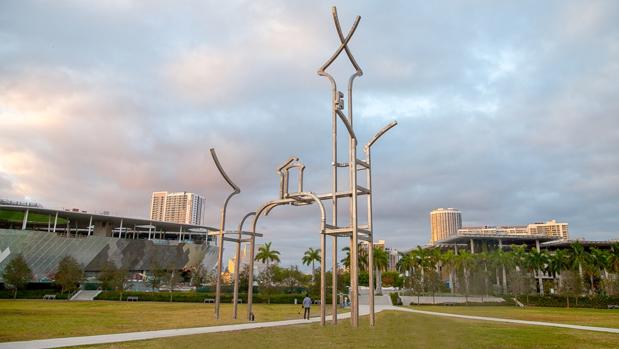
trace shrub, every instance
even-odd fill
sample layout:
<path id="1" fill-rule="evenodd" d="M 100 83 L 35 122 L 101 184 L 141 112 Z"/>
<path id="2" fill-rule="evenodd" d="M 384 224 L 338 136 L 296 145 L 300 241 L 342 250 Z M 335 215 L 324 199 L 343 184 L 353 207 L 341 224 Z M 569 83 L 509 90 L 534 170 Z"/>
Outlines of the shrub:
<path id="1" fill-rule="evenodd" d="M 390 295 L 392 304 L 395 305 L 401 305 L 403 304 L 402 301 L 399 296 L 396 292 L 391 292 Z"/>
<path id="2" fill-rule="evenodd" d="M 138 297 L 140 301 L 157 301 L 161 302 L 170 301 L 170 292 L 134 292 L 128 291 L 123 293 L 123 300 L 130 296 L 134 296 Z M 189 302 L 202 303 L 205 298 L 215 298 L 215 293 L 189 292 L 173 292 L 173 302 Z M 270 304 L 294 304 L 295 297 L 299 304 L 304 297 L 304 294 L 272 294 L 270 297 Z M 120 292 L 116 291 L 104 291 L 95 298 L 98 300 L 120 300 Z M 253 294 L 253 303 L 267 303 L 269 297 L 259 294 Z M 222 303 L 232 303 L 233 294 L 228 293 L 223 293 L 220 298 Z M 245 303 L 247 303 L 247 294 L 240 293 L 239 298 Z M 327 299 L 327 304 L 330 304 L 330 299 Z"/>

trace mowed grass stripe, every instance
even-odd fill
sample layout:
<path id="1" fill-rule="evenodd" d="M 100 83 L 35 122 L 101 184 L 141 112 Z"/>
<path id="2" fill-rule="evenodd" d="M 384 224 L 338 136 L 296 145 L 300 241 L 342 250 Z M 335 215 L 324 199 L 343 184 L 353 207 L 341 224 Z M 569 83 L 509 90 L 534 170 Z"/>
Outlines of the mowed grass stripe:
<path id="1" fill-rule="evenodd" d="M 133 348 L 137 349 L 178 348 L 305 348 L 616 348 L 619 340 L 619 335 L 584 331 L 521 325 L 510 325 L 460 319 L 450 319 L 427 315 L 388 311 L 377 314 L 377 327 L 370 328 L 366 317 L 362 317 L 359 328 L 352 329 L 348 320 L 342 321 L 336 326 L 321 327 L 317 324 L 313 324 L 200 335 L 184 336 L 180 337 L 85 347 L 83 348 Z"/>
<path id="2" fill-rule="evenodd" d="M 38 339 L 81 336 L 167 329 L 221 325 L 246 322 L 246 304 L 239 305 L 239 320 L 232 319 L 232 304 L 221 304 L 221 318 L 218 322 L 214 317 L 214 305 L 197 303 L 137 302 L 124 302 L 104 301 L 80 302 L 29 300 L 0 300 L 0 342 L 19 341 Z M 254 312 L 258 322 L 297 319 L 302 318 L 299 305 L 254 304 Z M 313 307 L 314 315 L 318 311 L 318 307 Z"/>

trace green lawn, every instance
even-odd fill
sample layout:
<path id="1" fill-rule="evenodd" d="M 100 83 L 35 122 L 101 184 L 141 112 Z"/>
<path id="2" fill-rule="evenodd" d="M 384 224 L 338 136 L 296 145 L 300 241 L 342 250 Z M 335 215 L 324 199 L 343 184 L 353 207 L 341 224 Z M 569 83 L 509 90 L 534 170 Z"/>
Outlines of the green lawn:
<path id="1" fill-rule="evenodd" d="M 214 305 L 198 303 L 136 302 L 124 302 L 104 301 L 82 302 L 27 300 L 0 300 L 0 342 L 47 338 L 79 336 L 150 330 L 219 325 L 245 322 L 247 309 L 245 305 L 239 305 L 239 319 L 232 320 L 232 304 L 221 304 L 221 321 L 214 320 Z M 254 313 L 257 321 L 266 321 L 296 319 L 302 318 L 300 305 L 278 305 L 254 304 Z M 315 316 L 319 309 L 316 305 L 313 310 Z"/>
<path id="2" fill-rule="evenodd" d="M 22 223 L 24 216 L 24 212 L 20 211 L 4 210 L 0 208 L 0 220 L 15 223 Z M 28 223 L 42 223 L 47 224 L 49 220 L 49 216 L 42 214 L 34 213 L 30 212 L 28 216 Z M 67 223 L 66 219 L 59 217 L 57 223 L 59 225 Z M 51 224 L 53 225 L 54 220 L 54 216 L 51 216 Z"/>
<path id="3" fill-rule="evenodd" d="M 531 307 L 521 308 L 517 307 L 497 306 L 410 306 L 409 308 L 421 310 L 458 314 L 504 318 L 523 320 L 553 322 L 580 325 L 619 328 L 619 310 L 615 310 L 582 308 L 571 308 Z"/>
<path id="4" fill-rule="evenodd" d="M 619 341 L 619 335 L 592 332 L 529 326 L 499 324 L 491 322 L 472 321 L 390 311 L 377 314 L 377 327 L 369 328 L 366 317 L 361 319 L 361 326 L 357 329 L 351 329 L 349 321 L 341 321 L 337 327 L 327 326 L 322 328 L 317 324 L 313 324 L 212 334 L 198 335 L 98 346 L 91 348 L 142 348 L 146 349 L 169 348 L 337 348 L 616 348 Z"/>

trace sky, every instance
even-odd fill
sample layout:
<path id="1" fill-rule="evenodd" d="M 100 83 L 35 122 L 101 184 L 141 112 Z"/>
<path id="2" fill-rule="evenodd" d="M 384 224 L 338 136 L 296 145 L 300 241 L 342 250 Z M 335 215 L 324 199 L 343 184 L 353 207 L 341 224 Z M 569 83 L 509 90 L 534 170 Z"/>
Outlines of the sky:
<path id="1" fill-rule="evenodd" d="M 213 146 L 229 175 L 243 190 L 230 201 L 227 229 L 234 229 L 244 214 L 277 197 L 279 181 L 275 169 L 293 154 L 305 164 L 305 190 L 321 193 L 330 192 L 331 135 L 330 84 L 315 72 L 340 44 L 331 17 L 331 5 L 337 5 L 344 33 L 358 14 L 363 18 L 349 45 L 365 74 L 356 81 L 353 94 L 354 125 L 361 145 L 390 120 L 400 123 L 372 147 L 375 239 L 385 239 L 388 246 L 404 250 L 429 241 L 429 212 L 436 207 L 460 208 L 464 225 L 520 225 L 553 219 L 569 223 L 571 238 L 607 239 L 619 237 L 619 2 L 613 1 L 431 1 L 297 1 L 41 1 L 0 1 L 0 198 L 34 201 L 53 208 L 74 208 L 134 217 L 147 217 L 152 191 L 190 191 L 207 196 L 207 226 L 218 226 L 221 206 L 230 189 L 218 173 L 207 151 Z M 259 221 L 258 228 L 281 254 L 283 264 L 298 264 L 305 249 L 319 246 L 319 215 L 316 206 L 278 208 Z M 341 87 L 354 70 L 343 55 L 331 68 Z M 339 157 L 345 159 L 344 142 Z"/>

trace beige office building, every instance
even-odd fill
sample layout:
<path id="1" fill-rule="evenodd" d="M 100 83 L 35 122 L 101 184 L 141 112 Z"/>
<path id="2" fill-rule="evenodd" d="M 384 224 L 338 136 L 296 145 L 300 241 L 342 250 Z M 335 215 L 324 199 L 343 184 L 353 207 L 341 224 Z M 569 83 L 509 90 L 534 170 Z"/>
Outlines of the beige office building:
<path id="1" fill-rule="evenodd" d="M 529 234 L 534 235 L 541 235 L 552 236 L 560 238 L 566 240 L 569 238 L 568 233 L 568 223 L 559 223 L 555 220 L 551 220 L 544 223 L 537 223 L 529 224 L 527 227 Z"/>
<path id="2" fill-rule="evenodd" d="M 568 223 L 559 223 L 555 220 L 551 220 L 544 223 L 534 223 L 523 226 L 493 226 L 471 227 L 464 227 L 458 230 L 457 235 L 498 236 L 546 236 L 559 238 L 565 240 L 569 238 L 568 233 Z"/>
<path id="3" fill-rule="evenodd" d="M 163 221 L 184 224 L 189 224 L 202 225 L 204 214 L 206 201 L 205 197 L 193 193 L 181 192 L 170 193 L 164 191 L 162 192 L 153 192 L 151 202 L 150 219 L 158 221 Z"/>
<path id="4" fill-rule="evenodd" d="M 439 208 L 430 212 L 431 242 L 433 245 L 435 242 L 457 234 L 458 229 L 462 228 L 462 223 L 461 214 L 459 210 L 452 208 Z"/>

